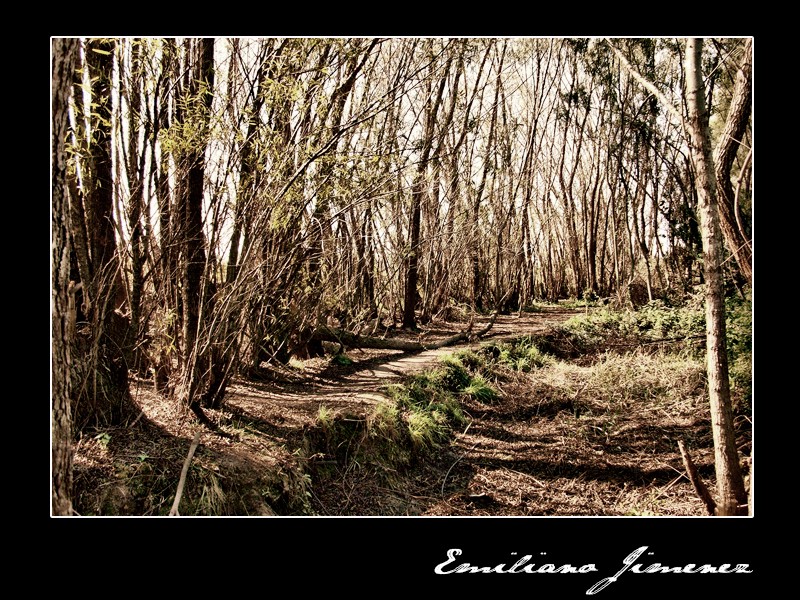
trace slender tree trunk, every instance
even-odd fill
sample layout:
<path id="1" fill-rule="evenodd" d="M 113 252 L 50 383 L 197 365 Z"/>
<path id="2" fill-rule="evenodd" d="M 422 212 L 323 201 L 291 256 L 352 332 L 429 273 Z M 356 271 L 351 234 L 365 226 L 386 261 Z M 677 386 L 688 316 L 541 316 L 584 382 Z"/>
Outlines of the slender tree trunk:
<path id="1" fill-rule="evenodd" d="M 718 494 L 717 515 L 746 515 L 747 498 L 735 443 L 726 348 L 726 331 L 721 256 L 722 244 L 715 187 L 714 166 L 710 140 L 701 66 L 702 40 L 691 38 L 686 41 L 686 91 L 690 125 L 691 142 L 697 180 L 698 200 L 704 251 L 706 290 L 707 363 Z"/>
<path id="2" fill-rule="evenodd" d="M 165 394 L 174 392 L 171 377 L 174 370 L 172 354 L 179 356 L 180 323 L 177 318 L 180 308 L 177 280 L 178 276 L 177 257 L 178 223 L 177 210 L 169 180 L 170 162 L 170 153 L 163 148 L 156 160 L 155 142 L 161 130 L 169 130 L 171 119 L 170 91 L 177 86 L 176 66 L 178 49 L 174 39 L 166 39 L 163 46 L 161 61 L 161 73 L 154 95 L 153 168 L 155 172 L 155 193 L 158 206 L 159 232 L 158 286 L 157 290 L 160 306 L 160 313 L 157 325 L 160 331 L 156 339 L 156 356 L 152 357 L 154 364 L 154 386 L 157 391 Z"/>
<path id="3" fill-rule="evenodd" d="M 87 62 L 92 78 L 92 102 L 94 103 L 90 144 L 93 180 L 88 185 L 87 202 L 87 222 L 90 233 L 90 248 L 95 294 L 99 297 L 102 289 L 103 301 L 97 308 L 102 311 L 104 319 L 117 307 L 124 303 L 125 294 L 121 284 L 118 259 L 116 255 L 116 235 L 113 217 L 114 184 L 112 154 L 112 101 L 111 94 L 114 52 L 116 44 L 113 40 L 90 40 L 87 50 Z"/>
<path id="4" fill-rule="evenodd" d="M 714 164 L 716 171 L 716 191 L 722 232 L 729 248 L 736 261 L 740 272 L 748 284 L 752 285 L 752 254 L 750 243 L 737 223 L 737 211 L 735 205 L 735 195 L 731 179 L 732 164 L 741 146 L 751 110 L 752 86 L 752 40 L 748 39 L 743 47 L 743 58 L 736 76 L 734 90 L 724 130 L 714 154 Z"/>
<path id="5" fill-rule="evenodd" d="M 75 313 L 69 310 L 70 299 L 69 263 L 70 250 L 69 227 L 70 221 L 66 166 L 65 144 L 68 126 L 68 105 L 72 80 L 79 44 L 78 39 L 55 39 L 52 43 L 52 182 L 51 264 L 52 374 L 52 505 L 51 509 L 54 516 L 67 516 L 72 514 L 72 425 L 71 404 L 70 349 Z"/>
<path id="6" fill-rule="evenodd" d="M 422 200 L 425 189 L 425 176 L 433 143 L 434 129 L 450 67 L 450 59 L 448 59 L 435 99 L 431 103 L 431 82 L 429 77 L 427 84 L 427 99 L 425 114 L 425 123 L 423 145 L 412 188 L 412 208 L 409 249 L 405 282 L 405 288 L 403 314 L 403 327 L 409 329 L 416 329 L 416 320 L 415 311 L 418 299 L 418 288 L 420 241 L 420 228 Z M 443 131 L 449 125 L 443 122 L 440 126 Z"/>
<path id="7" fill-rule="evenodd" d="M 85 216 L 86 210 L 83 186 L 79 188 L 76 167 L 75 172 L 68 176 L 70 190 L 69 199 L 70 221 L 70 240 L 76 266 L 77 277 L 73 277 L 76 281 L 85 282 L 78 296 L 83 299 L 80 308 L 83 317 L 87 315 L 95 300 L 90 289 L 90 283 L 92 276 L 89 245 L 89 235 L 87 230 Z M 75 68 L 73 75 L 73 99 L 75 118 L 73 129 L 74 143 L 79 155 L 84 147 L 88 145 L 86 126 L 84 112 L 82 69 Z M 90 161 L 81 161 L 81 173 L 84 180 L 91 178 L 91 168 Z M 80 62 L 79 51 L 76 60 Z M 77 41 L 78 49 L 82 43 Z"/>
<path id="8" fill-rule="evenodd" d="M 142 111 L 141 92 L 142 66 L 142 40 L 136 39 L 131 42 L 131 74 L 127 91 L 127 99 L 129 107 L 130 135 L 127 153 L 127 172 L 130 195 L 127 214 L 130 233 L 130 265 L 131 271 L 130 294 L 130 325 L 129 334 L 124 350 L 133 360 L 131 365 L 140 370 L 146 363 L 143 353 L 134 349 L 139 347 L 138 342 L 143 334 L 142 321 L 142 301 L 144 290 L 145 247 L 143 243 L 142 208 L 144 200 L 144 173 L 146 152 L 139 150 L 139 138 L 142 131 L 145 141 L 149 136 L 149 123 L 141 118 Z"/>
<path id="9" fill-rule="evenodd" d="M 203 206 L 205 167 L 206 130 L 199 132 L 192 148 L 183 157 L 187 164 L 188 172 L 179 195 L 183 255 L 182 284 L 184 361 L 183 386 L 181 400 L 192 409 L 202 422 L 207 421 L 200 406 L 199 387 L 206 371 L 208 356 L 201 350 L 202 310 L 204 315 L 208 313 L 209 295 L 203 285 L 206 266 L 205 237 L 203 230 Z M 200 111 L 203 120 L 202 127 L 207 127 L 213 94 L 214 78 L 213 68 L 214 60 L 214 38 L 204 38 L 200 43 L 197 59 L 190 70 L 191 74 L 186 87 L 190 96 L 199 100 L 194 109 Z"/>
<path id="10" fill-rule="evenodd" d="M 424 190 L 424 182 L 418 179 L 413 183 L 412 194 L 412 209 L 409 246 L 410 246 L 407 264 L 403 310 L 403 327 L 409 329 L 416 329 L 416 317 L 415 312 L 418 299 L 418 276 L 421 206 L 421 201 Z"/>

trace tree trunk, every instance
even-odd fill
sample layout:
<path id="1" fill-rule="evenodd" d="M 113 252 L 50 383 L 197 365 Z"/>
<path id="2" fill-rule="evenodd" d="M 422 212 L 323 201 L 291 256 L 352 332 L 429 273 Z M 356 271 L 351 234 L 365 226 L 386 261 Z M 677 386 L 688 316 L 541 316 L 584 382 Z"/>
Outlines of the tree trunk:
<path id="1" fill-rule="evenodd" d="M 143 237 L 142 218 L 144 198 L 144 187 L 145 151 L 139 151 L 139 141 L 140 133 L 145 140 L 150 136 L 149 123 L 141 118 L 142 110 L 141 86 L 142 70 L 142 40 L 135 39 L 131 41 L 131 74 L 127 91 L 127 99 L 129 107 L 130 134 L 127 153 L 127 173 L 130 196 L 128 203 L 128 222 L 130 233 L 130 261 L 131 275 L 129 300 L 130 310 L 130 328 L 124 349 L 132 367 L 141 372 L 147 366 L 146 357 L 139 343 L 145 330 L 142 326 L 142 302 L 144 291 L 145 246 Z"/>
<path id="2" fill-rule="evenodd" d="M 720 230 L 714 172 L 707 113 L 704 99 L 701 63 L 702 39 L 686 39 L 686 92 L 689 115 L 692 154 L 696 171 L 698 198 L 704 253 L 706 292 L 707 364 L 718 495 L 717 515 L 740 515 L 747 513 L 747 498 L 735 443 L 726 348 L 726 328 L 721 259 L 722 241 Z"/>
<path id="3" fill-rule="evenodd" d="M 451 346 L 459 342 L 479 339 L 488 333 L 493 326 L 500 311 L 499 308 L 494 310 L 487 324 L 477 332 L 473 332 L 471 323 L 467 329 L 454 335 L 436 342 L 425 343 L 398 339 L 363 336 L 349 331 L 321 326 L 314 332 L 314 340 L 335 342 L 347 347 L 354 348 L 389 349 L 412 352 L 437 349 Z M 507 299 L 506 295 L 499 304 L 501 304 Z"/>
<path id="4" fill-rule="evenodd" d="M 122 350 L 127 340 L 128 321 L 114 310 L 127 303 L 119 265 L 114 218 L 114 181 L 112 155 L 112 125 L 113 120 L 112 83 L 114 65 L 115 41 L 105 39 L 90 39 L 86 47 L 86 65 L 91 83 L 91 109 L 88 139 L 80 139 L 81 127 L 76 132 L 77 143 L 85 145 L 88 155 L 80 157 L 82 170 L 81 189 L 77 190 L 71 213 L 72 236 L 76 244 L 82 244 L 85 236 L 89 264 L 79 268 L 83 292 L 87 290 L 91 305 L 84 304 L 89 325 L 76 335 L 75 376 L 83 378 L 79 401 L 73 405 L 75 427 L 81 428 L 89 424 L 116 425 L 124 423 L 136 410 L 128 389 L 128 365 Z M 82 121 L 85 115 L 78 114 L 75 121 Z"/>
<path id="5" fill-rule="evenodd" d="M 742 275 L 749 285 L 752 285 L 752 253 L 749 242 L 737 224 L 735 196 L 731 179 L 731 169 L 738 151 L 743 145 L 742 138 L 746 129 L 751 109 L 752 87 L 751 75 L 752 69 L 752 40 L 748 39 L 744 45 L 742 62 L 736 76 L 735 86 L 724 130 L 714 154 L 714 164 L 716 171 L 716 192 L 719 209 L 721 228 L 729 249 L 734 257 Z"/>
<path id="6" fill-rule="evenodd" d="M 74 322 L 70 323 L 70 317 L 74 318 L 74 312 L 69 311 L 69 260 L 70 252 L 69 229 L 70 218 L 66 168 L 65 143 L 67 133 L 70 90 L 79 44 L 77 39 L 53 39 L 52 46 L 52 220 L 51 226 L 52 244 L 51 265 L 52 373 L 52 505 L 51 509 L 54 516 L 67 516 L 72 514 L 71 492 L 72 488 L 72 432 L 70 364 L 70 346 Z"/>
<path id="7" fill-rule="evenodd" d="M 170 394 L 173 390 L 171 376 L 174 370 L 172 355 L 178 353 L 180 321 L 175 317 L 179 310 L 179 295 L 177 289 L 177 253 L 176 244 L 178 227 L 175 203 L 170 185 L 170 152 L 162 149 L 159 158 L 152 161 L 155 171 L 155 193 L 158 206 L 160 255 L 158 261 L 159 284 L 156 288 L 160 305 L 160 317 L 157 321 L 158 333 L 154 340 L 156 349 L 152 357 L 154 373 L 154 387 L 159 393 Z M 161 75 L 155 92 L 157 100 L 154 106 L 153 156 L 156 156 L 155 142 L 161 130 L 168 130 L 170 126 L 170 92 L 176 84 L 176 66 L 178 50 L 174 39 L 166 39 L 161 60 Z"/>
<path id="8" fill-rule="evenodd" d="M 421 205 L 425 187 L 425 176 L 433 143 L 434 129 L 450 67 L 450 58 L 442 75 L 435 100 L 431 103 L 430 99 L 431 85 L 430 75 L 427 81 L 427 100 L 425 112 L 425 123 L 423 145 L 412 188 L 412 209 L 410 233 L 409 252 L 407 263 L 403 313 L 403 327 L 411 330 L 416 329 L 416 319 L 415 312 L 418 299 L 418 289 L 417 289 L 419 270 Z M 449 123 L 443 123 L 440 126 L 443 131 Z"/>
<path id="9" fill-rule="evenodd" d="M 183 240 L 184 254 L 182 296 L 184 311 L 184 322 L 183 326 L 185 363 L 183 400 L 197 415 L 201 421 L 206 421 L 200 406 L 200 385 L 203 379 L 212 375 L 208 367 L 208 354 L 200 350 L 202 342 L 199 338 L 202 329 L 201 310 L 208 315 L 211 294 L 204 290 L 204 275 L 206 268 L 205 238 L 203 230 L 203 206 L 204 192 L 206 137 L 207 132 L 203 130 L 194 146 L 187 154 L 188 168 L 187 181 L 183 191 Z M 202 127 L 208 127 L 214 84 L 214 38 L 204 38 L 200 43 L 199 54 L 195 68 L 196 72 L 188 86 L 191 96 L 196 97 L 203 120 Z"/>
<path id="10" fill-rule="evenodd" d="M 413 184 L 412 193 L 412 210 L 410 231 L 409 252 L 407 260 L 402 326 L 407 329 L 416 330 L 416 317 L 415 312 L 418 299 L 418 271 L 421 211 L 421 202 L 424 191 L 424 185 L 420 178 Z"/>

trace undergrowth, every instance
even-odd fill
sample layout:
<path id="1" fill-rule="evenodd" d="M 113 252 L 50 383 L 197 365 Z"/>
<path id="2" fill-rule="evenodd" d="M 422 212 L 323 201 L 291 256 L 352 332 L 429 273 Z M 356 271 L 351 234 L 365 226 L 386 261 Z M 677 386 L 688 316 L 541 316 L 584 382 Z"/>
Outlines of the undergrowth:
<path id="1" fill-rule="evenodd" d="M 131 430 L 117 429 L 79 440 L 76 446 L 74 504 L 77 514 L 84 516 L 167 516 L 171 510 L 189 441 L 181 438 L 168 438 L 156 446 L 152 441 L 154 433 L 149 426 Z M 307 474 L 290 463 L 261 462 L 255 454 L 241 453 L 235 462 L 201 442 L 188 469 L 179 507 L 180 516 L 226 516 L 235 515 L 310 514 L 309 498 L 310 480 Z M 237 421 L 224 426 L 226 430 L 237 434 L 244 445 L 256 441 L 259 423 Z"/>
<path id="2" fill-rule="evenodd" d="M 597 308 L 586 314 L 576 316 L 565 322 L 552 338 L 559 344 L 553 350 L 568 355 L 595 355 L 610 351 L 625 352 L 640 347 L 670 347 L 673 352 L 700 359 L 705 355 L 705 314 L 702 290 L 677 305 L 671 305 L 661 300 L 653 300 L 639 310 L 616 311 L 605 307 Z M 732 296 L 725 300 L 726 314 L 727 352 L 733 404 L 737 412 L 749 412 L 752 400 L 752 304 L 749 297 Z"/>
<path id="3" fill-rule="evenodd" d="M 441 358 L 434 367 L 383 388 L 388 399 L 377 403 L 365 420 L 338 416 L 331 421 L 323 410 L 319 420 L 327 432 L 322 451 L 330 462 L 316 471 L 324 477 L 378 476 L 389 488 L 401 489 L 404 474 L 420 460 L 426 460 L 445 447 L 470 421 L 472 412 L 490 415 L 498 432 L 505 418 L 514 423 L 537 418 L 551 424 L 541 427 L 577 456 L 677 456 L 676 439 L 683 439 L 694 448 L 712 449 L 707 401 L 707 380 L 704 362 L 705 320 L 702 296 L 694 296 L 678 306 L 655 300 L 639 310 L 614 311 L 600 304 L 544 334 L 521 337 L 511 341 L 491 342 L 478 348 L 459 351 Z M 741 415 L 750 407 L 751 322 L 749 301 L 728 299 L 728 354 L 735 407 Z M 667 481 L 660 492 L 625 484 L 614 502 L 598 509 L 604 514 L 652 515 L 691 512 L 692 492 L 671 492 Z M 737 430 L 737 442 L 745 453 L 750 439 L 748 419 L 742 419 Z M 352 482 L 342 487 L 360 485 Z"/>
<path id="4" fill-rule="evenodd" d="M 615 311 L 600 306 L 545 334 L 521 337 L 512 341 L 488 343 L 479 348 L 456 352 L 441 359 L 437 366 L 385 388 L 390 400 L 377 406 L 367 428 L 379 437 L 389 432 L 394 442 L 408 441 L 412 450 L 402 457 L 422 456 L 447 444 L 456 429 L 466 423 L 465 410 L 492 410 L 494 415 L 508 414 L 510 419 L 551 419 L 562 440 L 574 448 L 591 448 L 591 452 L 612 456 L 633 453 L 676 455 L 676 439 L 683 439 L 696 448 L 712 448 L 707 401 L 707 379 L 704 361 L 705 320 L 702 298 L 694 297 L 674 307 L 662 301 L 652 302 L 639 310 Z M 727 301 L 728 354 L 735 411 L 742 416 L 749 412 L 751 381 L 751 302 L 734 298 Z M 675 507 L 668 503 L 666 494 L 639 494 L 633 486 L 620 495 L 616 504 L 603 508 L 609 514 L 669 514 Z M 737 425 L 737 443 L 746 455 L 751 440 L 747 417 Z"/>
<path id="5" fill-rule="evenodd" d="M 322 404 L 318 409 L 315 425 L 304 432 L 303 447 L 285 449 L 285 459 L 261 462 L 257 452 L 235 465 L 224 455 L 201 444 L 190 467 L 180 508 L 181 515 L 315 514 L 314 493 L 353 477 L 377 477 L 383 484 L 400 489 L 405 471 L 447 447 L 456 433 L 466 430 L 472 409 L 509 415 L 510 420 L 551 419 L 562 443 L 608 453 L 674 453 L 675 435 L 688 436 L 699 447 L 711 448 L 706 418 L 707 393 L 704 360 L 705 319 L 702 296 L 694 296 L 678 306 L 655 300 L 639 310 L 613 311 L 601 305 L 544 334 L 521 337 L 512 341 L 489 343 L 442 357 L 434 367 L 383 388 L 386 398 L 376 403 L 366 415 L 339 414 Z M 77 441 L 75 510 L 84 515 L 168 515 L 188 446 L 187 438 L 172 437 L 167 448 L 152 444 L 154 432 L 143 429 L 103 430 Z M 752 312 L 750 299 L 730 298 L 726 301 L 728 357 L 734 408 L 742 424 L 741 439 L 748 444 L 752 385 Z M 221 421 L 222 429 L 251 450 L 270 444 L 265 423 L 229 413 Z M 645 498 L 635 492 L 635 486 L 619 496 L 617 514 L 660 514 L 659 497 Z M 646 434 L 667 415 L 671 428 Z M 348 356 L 337 358 L 347 365 Z"/>

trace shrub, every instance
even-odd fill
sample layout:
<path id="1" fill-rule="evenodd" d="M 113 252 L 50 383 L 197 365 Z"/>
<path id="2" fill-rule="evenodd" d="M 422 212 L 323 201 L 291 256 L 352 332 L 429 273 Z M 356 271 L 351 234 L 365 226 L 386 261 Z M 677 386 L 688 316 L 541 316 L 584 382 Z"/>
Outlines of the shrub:
<path id="1" fill-rule="evenodd" d="M 749 296 L 744 299 L 737 297 L 727 298 L 726 303 L 727 350 L 729 361 L 729 373 L 735 410 L 749 411 L 752 403 L 752 304 Z"/>
<path id="2" fill-rule="evenodd" d="M 533 337 L 525 336 L 511 343 L 491 344 L 484 347 L 482 351 L 485 357 L 484 361 L 516 371 L 528 372 L 534 368 L 540 368 L 550 363 L 552 358 L 540 349 Z"/>
<path id="3" fill-rule="evenodd" d="M 460 391 L 470 383 L 470 375 L 460 358 L 454 355 L 446 355 L 439 360 L 442 366 L 440 371 L 441 383 L 445 390 L 453 393 Z"/>
<path id="4" fill-rule="evenodd" d="M 476 374 L 472 379 L 469 385 L 462 390 L 462 393 L 466 396 L 483 403 L 490 403 L 496 400 L 498 396 L 496 391 L 482 375 Z"/>

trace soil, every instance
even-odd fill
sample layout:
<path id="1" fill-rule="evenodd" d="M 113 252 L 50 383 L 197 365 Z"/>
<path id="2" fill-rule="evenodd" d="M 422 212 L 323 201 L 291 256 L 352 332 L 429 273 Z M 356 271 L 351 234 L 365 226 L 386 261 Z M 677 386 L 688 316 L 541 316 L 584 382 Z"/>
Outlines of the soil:
<path id="1" fill-rule="evenodd" d="M 206 411 L 221 433 L 200 427 L 191 414 L 152 391 L 152 381 L 133 379 L 130 389 L 143 414 L 129 427 L 86 434 L 75 444 L 75 507 L 78 514 L 121 515 L 163 515 L 169 512 L 191 441 L 198 430 L 201 434 L 181 503 L 180 514 L 422 516 L 459 516 L 704 515 L 704 508 L 684 473 L 676 439 L 690 439 L 694 460 L 703 479 L 713 485 L 713 444 L 707 410 L 697 407 L 683 414 L 664 414 L 655 421 L 652 414 L 620 414 L 613 440 L 601 434 L 603 424 L 579 413 L 580 401 L 552 403 L 530 394 L 514 379 L 500 384 L 503 401 L 490 404 L 464 400 L 470 424 L 455 432 L 450 443 L 429 454 L 406 461 L 402 466 L 364 464 L 351 458 L 355 453 L 340 440 L 334 449 L 320 427 L 320 410 L 325 411 L 329 420 L 361 431 L 375 404 L 385 399 L 384 386 L 435 364 L 440 356 L 481 343 L 544 333 L 580 311 L 551 307 L 540 312 L 500 315 L 484 339 L 440 349 L 420 352 L 347 349 L 351 364 L 336 364 L 329 356 L 273 371 L 264 381 L 235 380 L 228 390 L 224 409 Z M 442 322 L 423 327 L 419 333 L 393 332 L 392 336 L 432 343 L 465 329 L 464 321 Z M 489 319 L 485 316 L 474 323 L 475 331 Z"/>

